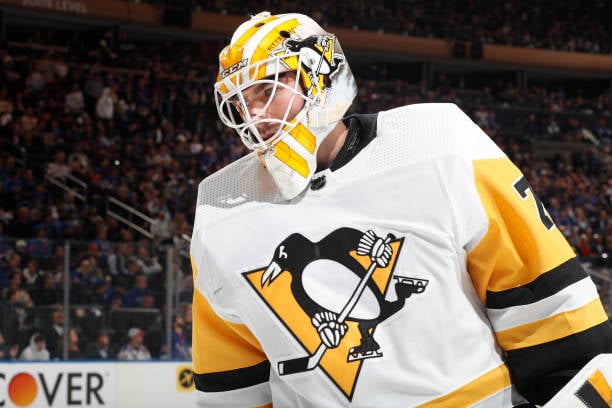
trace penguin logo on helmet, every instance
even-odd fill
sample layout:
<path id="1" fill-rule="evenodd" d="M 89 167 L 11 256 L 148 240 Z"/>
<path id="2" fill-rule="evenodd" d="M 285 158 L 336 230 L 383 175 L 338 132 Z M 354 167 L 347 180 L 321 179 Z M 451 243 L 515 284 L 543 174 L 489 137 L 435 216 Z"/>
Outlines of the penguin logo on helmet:
<path id="1" fill-rule="evenodd" d="M 303 39 L 299 39 L 289 38 L 289 33 L 283 31 L 279 33 L 288 39 L 283 43 L 284 49 L 281 53 L 289 52 L 294 53 L 299 53 L 302 58 L 302 67 L 303 72 L 302 81 L 305 92 L 308 97 L 318 96 L 319 90 L 328 89 L 331 85 L 331 77 L 338 69 L 341 64 L 345 62 L 344 56 L 339 53 L 334 53 L 334 48 L 335 36 L 331 35 L 313 35 Z"/>

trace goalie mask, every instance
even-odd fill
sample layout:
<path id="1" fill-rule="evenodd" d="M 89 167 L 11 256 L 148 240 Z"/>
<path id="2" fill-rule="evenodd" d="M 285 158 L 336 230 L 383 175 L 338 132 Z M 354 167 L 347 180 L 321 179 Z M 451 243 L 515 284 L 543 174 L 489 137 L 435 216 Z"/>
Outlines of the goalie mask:
<path id="1" fill-rule="evenodd" d="M 215 100 L 220 119 L 227 126 L 236 130 L 244 144 L 250 149 L 256 151 L 285 198 L 290 199 L 296 196 L 306 188 L 317 167 L 317 151 L 323 140 L 333 129 L 347 111 L 357 93 L 356 84 L 336 36 L 326 32 L 312 19 L 302 14 L 271 15 L 263 11 L 238 27 L 229 44 L 220 54 L 220 67 L 218 79 L 215 85 Z"/>

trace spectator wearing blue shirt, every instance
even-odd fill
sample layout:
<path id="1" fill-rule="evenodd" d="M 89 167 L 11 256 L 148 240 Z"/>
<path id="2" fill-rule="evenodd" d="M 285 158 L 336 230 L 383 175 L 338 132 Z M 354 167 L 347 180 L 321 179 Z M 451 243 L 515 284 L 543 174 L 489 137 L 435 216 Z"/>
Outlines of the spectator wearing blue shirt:
<path id="1" fill-rule="evenodd" d="M 30 240 L 27 247 L 29 255 L 34 258 L 39 259 L 46 261 L 52 257 L 52 244 L 48 237 L 48 229 L 42 226 L 35 229 L 36 237 Z"/>
<path id="2" fill-rule="evenodd" d="M 172 344 L 169 351 L 166 343 L 162 345 L 163 349 L 168 358 L 176 360 L 191 360 L 191 353 L 186 334 L 183 328 L 185 322 L 182 316 L 175 316 L 173 320 L 173 325 L 171 339 Z"/>
<path id="3" fill-rule="evenodd" d="M 134 308 L 141 307 L 142 299 L 146 296 L 154 296 L 154 294 L 148 287 L 148 281 L 146 275 L 139 273 L 135 275 L 134 280 L 133 286 L 128 291 L 125 296 L 125 306 Z"/>
<path id="4" fill-rule="evenodd" d="M 104 280 L 102 272 L 97 266 L 97 260 L 93 257 L 87 257 L 82 259 L 78 267 L 71 275 L 71 299 L 76 303 L 86 304 L 92 301 L 94 290 L 97 283 Z"/>

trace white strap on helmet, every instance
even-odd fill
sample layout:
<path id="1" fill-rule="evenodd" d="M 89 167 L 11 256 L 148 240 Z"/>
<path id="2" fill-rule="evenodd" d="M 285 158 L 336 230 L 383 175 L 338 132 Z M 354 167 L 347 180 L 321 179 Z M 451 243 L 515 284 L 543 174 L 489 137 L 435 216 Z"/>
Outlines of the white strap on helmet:
<path id="1" fill-rule="evenodd" d="M 343 104 L 338 104 L 334 106 L 327 109 L 321 110 L 311 110 L 307 112 L 307 116 L 308 126 L 314 128 L 327 126 L 332 123 L 339 121 L 343 117 L 345 113 L 351 105 L 351 103 L 345 103 Z"/>

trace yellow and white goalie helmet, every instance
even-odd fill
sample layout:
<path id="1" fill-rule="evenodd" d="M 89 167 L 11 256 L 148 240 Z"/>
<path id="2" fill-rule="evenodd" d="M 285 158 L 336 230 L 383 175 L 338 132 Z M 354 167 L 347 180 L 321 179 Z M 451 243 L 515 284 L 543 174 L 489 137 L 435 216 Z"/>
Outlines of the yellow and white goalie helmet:
<path id="1" fill-rule="evenodd" d="M 338 41 L 334 35 L 327 32 L 308 16 L 296 13 L 272 15 L 268 12 L 261 12 L 236 28 L 229 45 L 219 54 L 220 67 L 215 89 L 215 100 L 220 119 L 227 126 L 235 129 L 247 147 L 256 151 L 271 175 L 283 196 L 288 199 L 295 197 L 307 187 L 317 167 L 316 157 L 319 146 L 347 111 L 358 92 L 354 78 Z M 291 95 L 284 114 L 272 117 L 264 113 L 280 91 Z M 247 88 L 258 85 L 257 96 L 263 100 L 261 113 L 250 111 L 249 102 L 244 93 Z M 292 83 L 281 79 L 288 72 L 295 72 L 296 80 Z M 296 114 L 295 107 L 303 104 L 302 108 Z"/>

